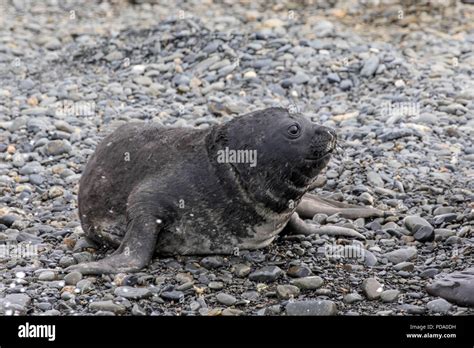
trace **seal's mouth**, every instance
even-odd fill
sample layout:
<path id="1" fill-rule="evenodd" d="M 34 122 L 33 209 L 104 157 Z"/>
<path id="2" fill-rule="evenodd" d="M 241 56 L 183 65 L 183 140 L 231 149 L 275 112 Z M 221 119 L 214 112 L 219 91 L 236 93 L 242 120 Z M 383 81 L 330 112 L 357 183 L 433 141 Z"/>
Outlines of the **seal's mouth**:
<path id="1" fill-rule="evenodd" d="M 307 157 L 304 159 L 311 161 L 320 161 L 329 157 L 335 149 L 335 147 L 334 147 L 324 153 L 323 154 L 316 157 Z"/>
<path id="2" fill-rule="evenodd" d="M 317 143 L 312 145 L 313 149 L 311 152 L 312 152 L 312 156 L 310 156 L 306 157 L 307 160 L 314 161 L 319 161 L 327 158 L 335 151 L 337 143 L 337 139 L 336 137 L 331 135 L 331 138 L 326 141 L 325 143 L 320 143 L 322 142 L 318 139 Z"/>

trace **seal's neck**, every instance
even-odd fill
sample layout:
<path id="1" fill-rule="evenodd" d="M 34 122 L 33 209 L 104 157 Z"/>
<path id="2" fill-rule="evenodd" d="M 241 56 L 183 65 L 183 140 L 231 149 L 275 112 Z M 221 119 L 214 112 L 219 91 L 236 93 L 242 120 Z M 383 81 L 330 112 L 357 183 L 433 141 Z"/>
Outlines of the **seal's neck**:
<path id="1" fill-rule="evenodd" d="M 307 177 L 296 169 L 291 169 L 290 175 L 278 171 L 270 172 L 261 172 L 257 174 L 255 178 L 251 177 L 246 179 L 247 191 L 253 196 L 256 201 L 260 202 L 268 208 L 275 212 L 280 213 L 287 211 L 293 211 L 302 197 L 307 191 L 311 182 L 311 178 Z"/>
<path id="2" fill-rule="evenodd" d="M 307 191 L 314 178 L 305 174 L 304 170 L 292 167 L 291 163 L 276 163 L 274 168 L 263 165 L 253 168 L 246 163 L 218 162 L 218 152 L 229 146 L 228 139 L 225 127 L 219 126 L 214 126 L 207 136 L 206 143 L 209 158 L 212 166 L 216 168 L 215 173 L 220 178 L 224 188 L 235 195 L 236 191 L 250 204 L 259 204 L 277 213 L 289 212 L 293 211 L 301 198 Z"/>

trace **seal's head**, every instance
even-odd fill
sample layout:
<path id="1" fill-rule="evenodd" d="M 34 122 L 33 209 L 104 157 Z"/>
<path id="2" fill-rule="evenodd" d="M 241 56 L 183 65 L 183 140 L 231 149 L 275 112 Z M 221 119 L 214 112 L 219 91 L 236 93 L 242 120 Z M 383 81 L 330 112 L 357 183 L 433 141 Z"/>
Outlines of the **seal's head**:
<path id="1" fill-rule="evenodd" d="M 234 174 L 242 187 L 258 200 L 268 205 L 274 205 L 274 210 L 284 210 L 290 200 L 297 200 L 304 194 L 317 175 L 327 164 L 336 145 L 336 134 L 332 129 L 315 124 L 301 114 L 289 113 L 285 108 L 269 108 L 264 110 L 254 112 L 234 119 L 225 124 L 216 127 L 211 134 L 211 154 L 217 157 L 217 163 L 224 163 Z"/>

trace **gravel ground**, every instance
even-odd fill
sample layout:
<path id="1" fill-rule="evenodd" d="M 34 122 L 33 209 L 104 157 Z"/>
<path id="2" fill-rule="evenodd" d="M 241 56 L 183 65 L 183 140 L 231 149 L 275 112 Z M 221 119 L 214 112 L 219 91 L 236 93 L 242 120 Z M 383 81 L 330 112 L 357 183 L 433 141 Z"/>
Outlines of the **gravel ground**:
<path id="1" fill-rule="evenodd" d="M 473 268 L 474 56 L 474 7 L 454 1 L 433 1 L 431 5 L 391 4 L 382 6 L 360 1 L 266 2 L 265 6 L 246 2 L 212 1 L 185 3 L 177 0 L 176 5 L 118 1 L 56 1 L 0 0 L 0 241 L 4 242 L 0 257 L 0 313 L 40 315 L 276 315 L 320 314 L 327 315 L 473 315 L 474 309 L 430 295 L 424 288 L 441 274 Z M 103 136 L 119 125 L 132 120 L 153 121 L 168 125 L 200 128 L 227 121 L 235 115 L 271 106 L 282 106 L 305 113 L 315 121 L 336 129 L 344 150 L 334 157 L 322 175 L 317 193 L 327 193 L 340 200 L 395 211 L 394 217 L 349 221 L 336 216 L 316 216 L 315 223 L 349 225 L 367 237 L 365 242 L 316 236 L 283 236 L 266 249 L 229 256 L 158 258 L 140 273 L 84 278 L 79 272 L 64 274 L 65 267 L 104 255 L 85 242 L 77 214 L 78 179 L 87 159 Z M 474 271 L 467 291 L 474 295 Z"/>

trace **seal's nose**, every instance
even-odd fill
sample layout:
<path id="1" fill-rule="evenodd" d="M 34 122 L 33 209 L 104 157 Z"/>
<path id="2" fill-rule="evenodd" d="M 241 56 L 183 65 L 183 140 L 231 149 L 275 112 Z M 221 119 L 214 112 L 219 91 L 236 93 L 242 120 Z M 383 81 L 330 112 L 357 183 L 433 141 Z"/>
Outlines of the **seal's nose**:
<path id="1" fill-rule="evenodd" d="M 313 157 L 317 158 L 321 158 L 332 152 L 336 147 L 337 138 L 336 134 L 334 130 L 328 127 L 316 125 L 314 129 L 314 134 L 313 138 L 311 142 L 311 150 L 313 153 Z"/>
<path id="2" fill-rule="evenodd" d="M 317 151 L 322 153 L 331 152 L 336 148 L 337 140 L 337 136 L 335 131 L 331 128 L 323 126 L 317 126 L 315 133 L 315 139 L 314 141 L 317 146 Z"/>
<path id="3" fill-rule="evenodd" d="M 334 142 L 337 140 L 337 136 L 335 131 L 331 128 L 323 126 L 320 126 L 316 128 L 316 135 L 318 135 L 319 136 L 321 141 Z"/>

